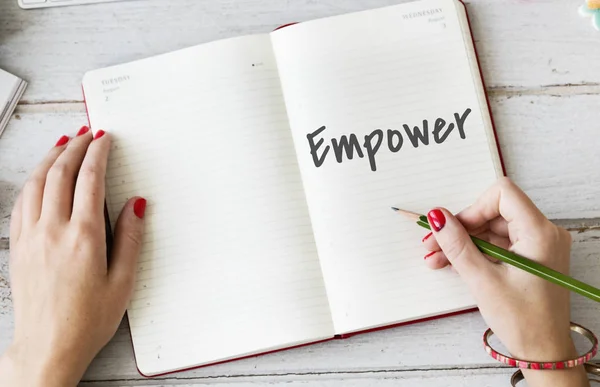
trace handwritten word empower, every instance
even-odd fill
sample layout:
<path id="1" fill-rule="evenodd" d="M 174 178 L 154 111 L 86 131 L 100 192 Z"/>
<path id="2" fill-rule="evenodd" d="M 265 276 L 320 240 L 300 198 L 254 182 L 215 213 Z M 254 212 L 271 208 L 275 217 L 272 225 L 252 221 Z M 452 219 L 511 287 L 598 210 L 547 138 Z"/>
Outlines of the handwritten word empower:
<path id="1" fill-rule="evenodd" d="M 319 157 L 318 151 L 326 140 L 320 139 L 315 144 L 315 138 L 327 128 L 323 126 L 313 132 L 306 135 L 315 167 L 320 168 L 323 164 L 331 148 L 338 163 L 342 163 L 344 152 L 349 160 L 353 159 L 355 153 L 360 158 L 365 157 L 356 134 L 344 135 L 338 140 L 333 138 L 330 145 L 324 147 Z M 431 134 L 436 144 L 442 144 L 456 127 L 462 140 L 466 138 L 464 127 L 465 122 L 471 111 L 470 107 L 461 115 L 454 113 L 455 124 L 451 122 L 446 128 L 446 121 L 441 118 L 436 118 Z M 384 133 L 382 129 L 377 129 L 365 136 L 363 145 L 372 171 L 377 171 L 375 156 L 380 149 L 384 139 Z M 415 149 L 421 143 L 426 146 L 430 144 L 429 125 L 428 120 L 423 120 L 422 129 L 417 126 L 412 129 L 407 124 L 403 125 L 404 133 Z M 387 129 L 387 148 L 394 153 L 400 151 L 404 144 L 404 137 L 400 130 Z"/>

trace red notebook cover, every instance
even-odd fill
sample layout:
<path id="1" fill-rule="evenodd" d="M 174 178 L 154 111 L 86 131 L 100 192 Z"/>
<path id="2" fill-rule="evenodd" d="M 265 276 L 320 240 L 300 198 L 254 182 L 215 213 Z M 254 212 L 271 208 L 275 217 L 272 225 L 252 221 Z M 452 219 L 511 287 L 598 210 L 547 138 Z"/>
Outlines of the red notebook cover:
<path id="1" fill-rule="evenodd" d="M 361 334 L 384 330 L 411 324 L 444 318 L 477 311 L 477 308 L 473 308 L 462 311 L 448 313 L 385 326 L 346 334 L 336 335 L 331 338 L 289 347 L 236 358 L 188 368 L 150 376 L 144 374 L 137 368 L 139 374 L 144 377 L 151 378 L 202 368 L 263 355 L 294 349 L 325 342 L 333 340 L 349 338 Z M 496 128 L 494 122 L 488 94 L 486 93 L 486 102 L 490 116 L 494 135 L 501 163 L 503 174 L 506 175 L 506 170 L 500 147 Z M 481 70 L 480 62 L 472 32 L 472 27 L 467 8 L 463 0 L 457 0 L 465 7 L 469 29 L 475 52 L 478 66 L 481 75 Z M 83 90 L 84 103 L 86 107 L 86 113 L 88 117 L 88 122 L 91 127 L 85 96 L 85 90 Z M 296 22 L 283 25 L 275 29 L 275 31 L 299 23 Z M 110 223 L 108 220 L 108 215 L 106 215 L 107 230 L 110 235 Z M 482 75 L 481 80 L 485 91 L 485 81 Z M 133 348 L 133 340 L 132 342 L 132 350 L 135 360 L 135 352 Z M 107 235 L 107 243 L 111 238 Z"/>

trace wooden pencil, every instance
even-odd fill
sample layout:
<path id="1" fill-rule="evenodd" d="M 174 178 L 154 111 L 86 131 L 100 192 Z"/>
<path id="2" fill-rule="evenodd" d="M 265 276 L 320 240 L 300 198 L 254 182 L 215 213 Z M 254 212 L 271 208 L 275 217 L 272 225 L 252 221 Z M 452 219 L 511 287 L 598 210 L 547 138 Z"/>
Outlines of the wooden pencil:
<path id="1" fill-rule="evenodd" d="M 523 270 L 558 285 L 598 302 L 600 302 L 600 289 L 575 279 L 532 260 L 521 256 L 476 237 L 470 236 L 474 243 L 482 253 Z M 428 220 L 426 216 L 397 208 L 392 206 L 393 210 L 406 217 L 414 221 L 420 226 L 426 229 L 431 230 Z"/>

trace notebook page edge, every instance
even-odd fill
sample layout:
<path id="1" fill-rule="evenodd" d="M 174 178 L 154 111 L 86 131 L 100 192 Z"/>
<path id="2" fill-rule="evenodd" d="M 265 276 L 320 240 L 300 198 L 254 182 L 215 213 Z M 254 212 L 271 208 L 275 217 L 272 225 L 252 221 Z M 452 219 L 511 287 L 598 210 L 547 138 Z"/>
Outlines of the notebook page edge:
<path id="1" fill-rule="evenodd" d="M 505 175 L 505 170 L 498 140 L 497 128 L 495 126 L 492 115 L 490 102 L 485 88 L 485 84 L 474 42 L 473 32 L 471 26 L 468 14 L 467 4 L 460 0 L 453 0 L 457 5 L 457 12 L 463 33 L 463 37 L 469 59 L 473 81 L 475 85 L 477 94 L 480 100 L 480 104 L 481 114 L 484 120 L 488 138 L 488 144 L 496 172 L 497 177 L 499 178 Z"/>
<path id="2" fill-rule="evenodd" d="M 151 371 L 143 371 L 136 359 L 135 361 L 138 372 L 145 377 L 153 378 L 175 373 L 180 372 L 189 371 L 201 368 L 218 365 L 231 362 L 258 356 L 262 356 L 270 354 L 294 349 L 325 342 L 335 339 L 335 335 L 325 336 L 312 338 L 305 341 L 301 341 L 284 344 L 280 346 L 265 348 L 231 357 L 216 360 L 204 363 L 191 365 L 173 369 L 163 369 Z"/>
<path id="3" fill-rule="evenodd" d="M 336 334 L 344 338 L 359 334 L 375 331 L 389 329 L 401 326 L 408 325 L 412 323 L 434 320 L 438 318 L 450 317 L 455 315 L 477 311 L 477 305 L 473 303 L 467 306 L 445 310 L 438 313 L 431 313 L 417 316 L 405 319 L 388 322 L 379 324 L 375 324 L 338 333 Z"/>

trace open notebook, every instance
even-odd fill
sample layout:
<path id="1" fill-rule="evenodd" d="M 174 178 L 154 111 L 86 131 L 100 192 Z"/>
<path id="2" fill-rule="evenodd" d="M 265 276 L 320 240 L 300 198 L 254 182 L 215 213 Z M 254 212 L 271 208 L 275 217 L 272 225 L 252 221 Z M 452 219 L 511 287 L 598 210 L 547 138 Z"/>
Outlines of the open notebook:
<path id="1" fill-rule="evenodd" d="M 422 230 L 391 211 L 390 205 L 423 212 L 436 205 L 460 211 L 503 173 L 464 6 L 455 0 L 427 0 L 298 24 L 266 34 L 214 42 L 148 59 L 86 73 L 83 84 L 92 128 L 110 130 L 114 140 L 107 179 L 109 213 L 113 223 L 128 197 L 140 194 L 148 199 L 147 227 L 133 300 L 128 312 L 137 366 L 143 375 L 155 375 L 347 335 L 369 329 L 470 309 L 475 304 L 458 277 L 451 270 L 431 271 L 423 264 Z"/>

